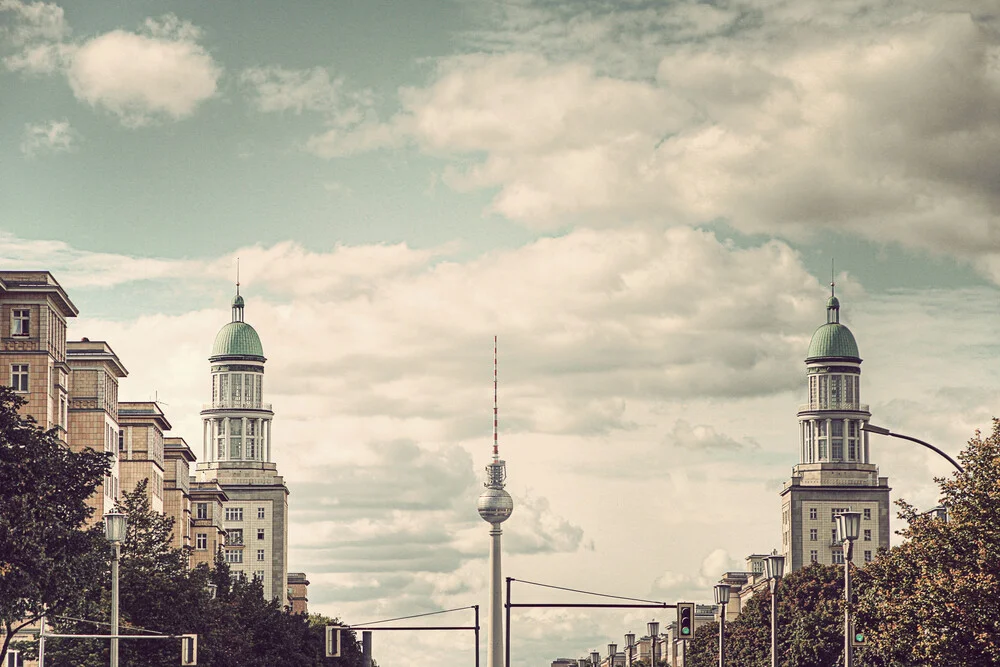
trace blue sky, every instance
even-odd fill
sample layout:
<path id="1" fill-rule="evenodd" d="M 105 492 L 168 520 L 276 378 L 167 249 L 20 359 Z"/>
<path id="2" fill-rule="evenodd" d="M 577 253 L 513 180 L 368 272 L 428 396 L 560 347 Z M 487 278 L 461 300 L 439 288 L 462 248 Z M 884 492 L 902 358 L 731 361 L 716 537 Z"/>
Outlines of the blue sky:
<path id="1" fill-rule="evenodd" d="M 311 608 L 357 622 L 485 602 L 486 528 L 473 511 L 490 445 L 492 336 L 500 336 L 501 447 L 508 461 L 516 514 L 505 526 L 510 576 L 632 595 L 709 601 L 717 574 L 778 543 L 778 491 L 797 455 L 795 410 L 803 397 L 804 355 L 811 333 L 823 320 L 832 259 L 844 314 L 864 357 L 862 399 L 872 405 L 873 421 L 957 451 L 975 428 L 986 428 L 997 403 L 997 286 L 1000 274 L 1000 25 L 976 3 L 755 0 L 706 2 L 478 1 L 235 3 L 231 2 L 36 3 L 0 0 L 0 261 L 7 268 L 50 269 L 82 310 L 69 335 L 109 341 L 131 372 L 121 387 L 123 399 L 161 398 L 177 434 L 200 452 L 198 411 L 209 393 L 207 356 L 214 334 L 226 321 L 238 256 L 248 319 L 259 331 L 268 357 L 268 398 L 275 406 L 276 458 L 291 488 L 291 565 L 309 574 Z M 515 639 L 517 665 L 588 653 L 649 620 L 633 614 L 597 616 L 555 611 L 536 614 Z M 873 456 L 898 496 L 928 507 L 937 500 L 931 479 L 948 465 L 894 442 L 877 444 Z M 388 638 L 375 652 L 384 664 L 422 664 L 411 643 L 466 665 L 472 650 L 451 637 Z"/>

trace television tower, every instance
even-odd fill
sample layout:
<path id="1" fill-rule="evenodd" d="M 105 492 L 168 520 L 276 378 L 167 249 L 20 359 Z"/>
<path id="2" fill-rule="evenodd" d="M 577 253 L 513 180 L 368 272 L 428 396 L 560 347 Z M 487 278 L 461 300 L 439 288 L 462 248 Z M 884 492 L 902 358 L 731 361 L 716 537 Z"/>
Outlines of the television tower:
<path id="1" fill-rule="evenodd" d="M 491 524 L 490 536 L 491 546 L 489 562 L 490 576 L 489 595 L 490 593 L 487 658 L 487 667 L 502 667 L 504 654 L 501 588 L 502 584 L 501 557 L 501 531 L 500 524 L 509 518 L 513 509 L 513 501 L 508 492 L 503 489 L 506 476 L 505 462 L 499 458 L 498 443 L 497 368 L 497 339 L 494 335 L 494 394 L 493 457 L 492 462 L 486 466 L 486 475 L 485 489 L 478 499 L 478 511 L 482 519 Z"/>

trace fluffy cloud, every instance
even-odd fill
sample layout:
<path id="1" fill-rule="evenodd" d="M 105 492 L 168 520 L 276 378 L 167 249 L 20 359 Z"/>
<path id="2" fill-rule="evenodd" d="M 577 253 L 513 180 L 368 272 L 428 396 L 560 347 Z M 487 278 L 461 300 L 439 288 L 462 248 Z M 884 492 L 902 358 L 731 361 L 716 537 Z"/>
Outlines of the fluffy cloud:
<path id="1" fill-rule="evenodd" d="M 80 100 L 113 113 L 127 126 L 139 126 L 163 119 L 177 120 L 191 115 L 199 104 L 215 95 L 222 69 L 204 47 L 198 43 L 202 33 L 197 27 L 171 14 L 155 19 L 147 19 L 139 33 L 117 29 L 86 40 L 70 40 L 62 9 L 54 5 L 39 2 L 29 5 L 13 0 L 3 0 L 0 10 L 12 12 L 15 18 L 12 28 L 8 29 L 18 50 L 4 57 L 4 63 L 10 70 L 39 74 L 64 73 L 75 96 Z"/>
<path id="2" fill-rule="evenodd" d="M 169 16 L 160 21 L 147 22 L 145 35 L 117 30 L 92 38 L 79 46 L 67 73 L 71 88 L 78 98 L 96 107 L 101 107 L 117 115 L 125 125 L 140 126 L 161 118 L 178 119 L 191 115 L 199 104 L 215 95 L 221 70 L 209 53 L 195 41 L 197 33 L 193 26 Z"/>
<path id="3" fill-rule="evenodd" d="M 30 157 L 42 154 L 50 153 L 67 152 L 75 150 L 79 135 L 70 125 L 67 120 L 26 125 L 21 145 L 21 152 Z"/>

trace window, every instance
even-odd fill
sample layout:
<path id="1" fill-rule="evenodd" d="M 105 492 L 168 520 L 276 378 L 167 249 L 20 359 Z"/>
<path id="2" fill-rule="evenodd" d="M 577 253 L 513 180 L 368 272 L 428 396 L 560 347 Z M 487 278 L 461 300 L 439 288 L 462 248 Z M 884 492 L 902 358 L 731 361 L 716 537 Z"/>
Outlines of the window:
<path id="1" fill-rule="evenodd" d="M 196 550 L 207 550 L 207 533 L 197 533 L 196 538 Z"/>
<path id="2" fill-rule="evenodd" d="M 849 507 L 845 508 L 831 508 L 831 521 L 836 523 L 836 516 L 839 514 L 850 511 Z"/>
<path id="3" fill-rule="evenodd" d="M 255 570 L 253 573 L 253 578 L 256 580 L 263 581 L 264 577 L 264 571 L 262 570 Z"/>
<path id="4" fill-rule="evenodd" d="M 247 421 L 246 437 L 245 440 L 246 458 L 252 460 L 256 459 L 256 419 L 251 419 Z"/>
<path id="5" fill-rule="evenodd" d="M 234 563 L 238 564 L 243 562 L 243 554 L 242 550 L 236 549 L 225 549 L 225 559 L 227 563 Z"/>
<path id="6" fill-rule="evenodd" d="M 11 380 L 10 385 L 14 391 L 21 392 L 28 392 L 28 372 L 29 366 L 26 364 L 13 364 L 11 367 Z"/>
<path id="7" fill-rule="evenodd" d="M 258 549 L 256 553 L 256 561 L 261 562 L 265 560 L 265 550 L 263 549 Z"/>
<path id="8" fill-rule="evenodd" d="M 235 546 L 244 544 L 243 531 L 242 529 L 229 529 L 227 532 L 227 544 Z"/>
<path id="9" fill-rule="evenodd" d="M 125 432 L 123 428 L 118 431 L 118 451 L 122 453 L 125 449 L 125 438 L 124 436 Z"/>
<path id="10" fill-rule="evenodd" d="M 215 420 L 216 428 L 217 454 L 217 458 L 220 460 L 224 459 L 226 450 L 225 443 L 225 420 L 219 419 Z"/>
<path id="11" fill-rule="evenodd" d="M 835 544 L 839 542 L 836 528 L 835 528 L 831 530 L 831 542 Z"/>
<path id="12" fill-rule="evenodd" d="M 810 550 L 810 562 L 813 563 L 817 563 L 818 561 L 818 551 L 816 550 Z"/>
<path id="13" fill-rule="evenodd" d="M 864 550 L 864 562 L 868 563 L 872 561 L 872 551 L 868 550 Z"/>
<path id="14" fill-rule="evenodd" d="M 265 538 L 265 529 L 261 528 L 257 528 L 257 539 L 260 540 L 264 540 Z"/>
<path id="15" fill-rule="evenodd" d="M 229 379 L 227 374 L 222 374 L 219 378 L 220 386 L 219 393 L 220 397 L 220 401 L 223 405 L 227 405 L 229 400 Z"/>
<path id="16" fill-rule="evenodd" d="M 208 503 L 201 502 L 196 504 L 196 519 L 208 519 Z"/>
<path id="17" fill-rule="evenodd" d="M 227 507 L 225 510 L 225 521 L 243 521 L 243 507 Z"/>
<path id="18" fill-rule="evenodd" d="M 243 393 L 245 404 L 252 406 L 254 402 L 253 399 L 253 376 L 250 373 L 244 374 L 244 391 Z"/>
<path id="19" fill-rule="evenodd" d="M 844 564 L 844 556 L 843 552 L 839 551 L 834 551 L 832 556 L 832 562 L 835 564 Z"/>
<path id="20" fill-rule="evenodd" d="M 230 452 L 229 459 L 234 460 L 242 458 L 242 438 L 243 432 L 242 428 L 243 424 L 242 419 L 230 419 L 229 423 L 230 445 Z"/>
<path id="21" fill-rule="evenodd" d="M 817 541 L 818 539 L 818 529 L 812 528 L 814 529 L 810 529 L 810 541 Z"/>
<path id="22" fill-rule="evenodd" d="M 260 519 L 264 519 L 265 517 L 265 507 L 258 507 L 257 510 L 257 518 Z"/>
<path id="23" fill-rule="evenodd" d="M 812 520 L 816 520 L 818 517 L 818 512 L 817 508 L 810 508 L 809 511 L 809 518 Z"/>
<path id="24" fill-rule="evenodd" d="M 232 399 L 234 403 L 238 405 L 241 402 L 242 374 L 233 374 L 232 379 Z"/>
<path id="25" fill-rule="evenodd" d="M 872 537 L 872 533 L 871 529 L 865 529 L 863 535 L 864 542 L 865 541 L 871 541 Z"/>
<path id="26" fill-rule="evenodd" d="M 14 309 L 12 312 L 12 326 L 11 335 L 17 337 L 27 337 L 30 333 L 30 313 L 29 309 Z"/>
<path id="27" fill-rule="evenodd" d="M 871 508 L 867 508 L 863 510 L 863 516 L 864 520 L 871 520 Z"/>
<path id="28" fill-rule="evenodd" d="M 843 460 L 844 424 L 842 420 L 833 420 L 831 423 L 831 456 L 832 460 L 837 461 Z"/>

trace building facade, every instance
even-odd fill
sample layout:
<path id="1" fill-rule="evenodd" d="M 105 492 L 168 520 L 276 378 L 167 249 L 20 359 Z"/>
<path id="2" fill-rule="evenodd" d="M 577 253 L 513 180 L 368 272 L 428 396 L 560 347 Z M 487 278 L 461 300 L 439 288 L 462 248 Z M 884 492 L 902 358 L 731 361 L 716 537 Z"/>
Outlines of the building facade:
<path id="1" fill-rule="evenodd" d="M 871 416 L 867 405 L 861 403 L 861 360 L 854 336 L 840 321 L 840 303 L 832 293 L 827 304 L 827 321 L 816 330 L 811 339 L 806 360 L 807 402 L 799 407 L 799 461 L 782 491 L 782 551 L 788 571 L 795 571 L 811 562 L 827 564 L 843 563 L 843 546 L 837 542 L 835 516 L 842 511 L 852 510 L 862 513 L 861 534 L 855 546 L 855 560 L 865 562 L 871 560 L 879 547 L 889 548 L 889 479 L 880 476 L 877 466 L 871 462 L 868 434 L 861 429 Z"/>
<path id="2" fill-rule="evenodd" d="M 278 598 L 284 605 L 287 601 L 287 562 L 288 490 L 272 459 L 271 422 L 273 415 L 270 404 L 264 402 L 264 366 L 266 361 L 258 334 L 244 319 L 244 298 L 238 292 L 232 303 L 232 320 L 217 333 L 209 359 L 211 372 L 212 400 L 202 411 L 203 430 L 202 459 L 197 465 L 197 480 L 202 483 L 214 481 L 223 489 L 228 499 L 223 502 L 223 525 L 226 535 L 225 556 L 233 574 L 259 578 L 262 582 L 266 599 Z"/>

